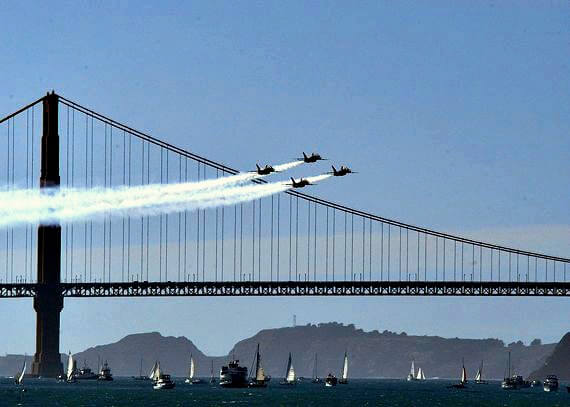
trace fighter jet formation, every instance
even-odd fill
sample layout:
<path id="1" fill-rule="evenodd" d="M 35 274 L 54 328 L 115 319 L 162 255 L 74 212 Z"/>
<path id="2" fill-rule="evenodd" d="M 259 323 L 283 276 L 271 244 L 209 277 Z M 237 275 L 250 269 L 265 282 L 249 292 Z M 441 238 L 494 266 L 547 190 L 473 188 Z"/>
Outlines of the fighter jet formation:
<path id="1" fill-rule="evenodd" d="M 330 166 L 333 170 L 322 175 L 330 176 L 331 175 L 337 177 L 356 173 L 343 164 L 338 170 L 334 166 Z M 271 165 L 260 166 L 259 164 L 256 164 L 256 170 L 250 171 L 250 173 L 254 173 L 260 176 L 265 176 L 278 171 Z M 308 185 L 316 185 L 307 179 L 302 177 L 296 180 L 291 176 L 291 183 L 284 184 L 293 188 L 302 188 Z M 302 152 L 303 157 L 296 159 L 305 163 L 316 163 L 317 161 L 326 160 L 319 154 L 314 152 L 309 156 L 304 152 Z M 279 170 L 284 170 L 283 165 L 281 165 L 276 167 L 281 169 Z M 313 182 L 314 179 L 310 178 Z"/>

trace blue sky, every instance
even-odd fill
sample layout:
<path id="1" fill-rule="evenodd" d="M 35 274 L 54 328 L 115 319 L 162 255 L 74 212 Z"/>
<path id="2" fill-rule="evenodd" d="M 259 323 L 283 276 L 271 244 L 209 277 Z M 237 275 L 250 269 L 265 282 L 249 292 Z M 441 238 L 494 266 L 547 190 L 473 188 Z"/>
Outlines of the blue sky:
<path id="1" fill-rule="evenodd" d="M 13 2 L 2 12 L 0 117 L 51 90 L 174 144 L 236 168 L 249 169 L 255 161 L 283 162 L 312 149 L 360 171 L 359 176 L 319 185 L 311 193 L 390 218 L 437 229 L 566 257 L 570 256 L 570 193 L 570 64 L 567 57 L 570 44 L 570 6 L 565 2 L 358 2 L 205 2 L 58 2 L 54 5 Z M 265 327 L 288 325 L 294 312 L 300 323 L 336 320 L 355 323 L 366 329 L 389 329 L 411 333 L 527 340 L 538 337 L 555 342 L 568 330 L 568 300 L 540 299 L 367 298 L 339 299 L 306 298 L 236 299 L 67 300 L 62 317 L 62 349 L 78 350 L 137 331 L 158 330 L 165 334 L 186 335 L 207 352 L 226 353 L 234 341 Z M 31 353 L 34 347 L 34 315 L 30 300 L 3 301 L 0 322 L 23 334 L 0 339 L 0 350 Z M 211 313 L 222 316 L 213 322 Z M 250 312 L 253 318 L 240 318 Z"/>

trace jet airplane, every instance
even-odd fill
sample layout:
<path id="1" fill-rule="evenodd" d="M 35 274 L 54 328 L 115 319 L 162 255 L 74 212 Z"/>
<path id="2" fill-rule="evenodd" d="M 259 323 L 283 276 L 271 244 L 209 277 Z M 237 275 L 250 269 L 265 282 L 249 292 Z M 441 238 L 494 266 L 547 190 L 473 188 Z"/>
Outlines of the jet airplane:
<path id="1" fill-rule="evenodd" d="M 303 151 L 303 157 L 301 158 L 296 158 L 305 162 L 306 163 L 314 163 L 320 160 L 327 160 L 323 158 L 322 158 L 320 154 L 315 153 L 311 153 L 310 157 L 309 155 L 308 157 Z"/>
<path id="2" fill-rule="evenodd" d="M 269 165 L 265 165 L 262 169 L 259 165 L 260 164 L 256 164 L 256 170 L 249 172 L 255 172 L 259 175 L 268 175 L 276 171 L 273 166 Z"/>
<path id="3" fill-rule="evenodd" d="M 299 179 L 299 181 L 295 181 L 294 178 L 291 177 L 291 179 L 292 183 L 288 184 L 294 188 L 302 188 L 308 185 L 314 185 L 307 180 L 302 178 Z"/>
<path id="4" fill-rule="evenodd" d="M 343 176 L 348 174 L 352 174 L 356 173 L 346 166 L 341 166 L 339 170 L 338 170 L 333 166 L 331 166 L 333 171 L 332 172 L 328 172 L 328 174 L 332 174 L 334 176 Z"/>

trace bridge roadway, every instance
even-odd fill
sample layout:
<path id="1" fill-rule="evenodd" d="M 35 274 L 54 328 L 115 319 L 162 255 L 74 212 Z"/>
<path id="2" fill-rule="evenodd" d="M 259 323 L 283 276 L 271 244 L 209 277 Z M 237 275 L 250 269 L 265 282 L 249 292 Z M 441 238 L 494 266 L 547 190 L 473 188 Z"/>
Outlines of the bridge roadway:
<path id="1" fill-rule="evenodd" d="M 162 297 L 185 296 L 529 296 L 570 297 L 570 282 L 512 282 L 443 281 L 347 281 L 329 282 L 291 281 L 201 282 L 140 282 L 95 283 L 62 283 L 55 287 L 35 284 L 0 284 L 0 298 L 19 298 L 34 297 L 42 289 L 51 290 L 55 288 L 65 297 Z"/>

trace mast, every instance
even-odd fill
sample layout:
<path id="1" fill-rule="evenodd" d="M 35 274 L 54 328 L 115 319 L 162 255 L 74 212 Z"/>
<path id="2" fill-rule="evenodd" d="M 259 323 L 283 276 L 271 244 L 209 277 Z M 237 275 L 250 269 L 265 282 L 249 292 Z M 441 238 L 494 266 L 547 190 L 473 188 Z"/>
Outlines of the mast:
<path id="1" fill-rule="evenodd" d="M 509 350 L 508 355 L 508 376 L 506 377 L 511 377 L 511 353 Z"/>
<path id="2" fill-rule="evenodd" d="M 317 377 L 317 353 L 315 353 L 315 358 L 313 374 L 313 379 L 316 379 Z"/>
<path id="3" fill-rule="evenodd" d="M 257 378 L 259 374 L 260 364 L 260 358 L 259 347 L 259 343 L 257 344 L 256 359 L 256 368 L 255 366 L 256 378 Z"/>
<path id="4" fill-rule="evenodd" d="M 215 378 L 214 377 L 213 361 L 213 358 L 211 361 L 211 379 Z"/>

